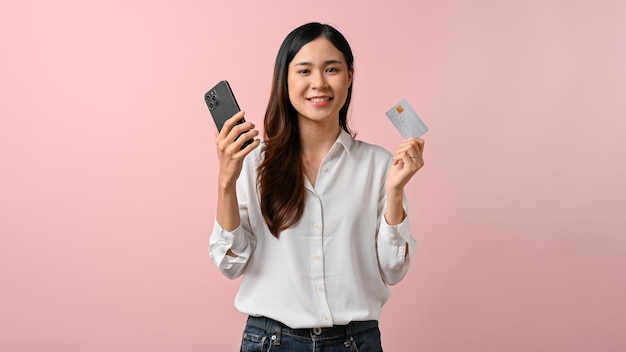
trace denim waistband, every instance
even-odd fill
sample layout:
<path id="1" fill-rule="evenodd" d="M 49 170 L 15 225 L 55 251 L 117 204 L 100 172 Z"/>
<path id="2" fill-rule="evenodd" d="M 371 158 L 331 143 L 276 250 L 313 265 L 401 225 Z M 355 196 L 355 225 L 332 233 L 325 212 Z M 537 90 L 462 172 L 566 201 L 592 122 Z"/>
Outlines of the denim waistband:
<path id="1" fill-rule="evenodd" d="M 270 333 L 279 334 L 286 334 L 304 337 L 307 338 L 316 337 L 323 338 L 328 337 L 351 336 L 371 329 L 378 328 L 378 320 L 360 321 L 353 321 L 346 325 L 336 325 L 331 327 L 321 328 L 307 328 L 293 329 L 278 321 L 265 317 L 259 317 L 249 316 L 247 322 L 247 326 L 258 328 Z"/>

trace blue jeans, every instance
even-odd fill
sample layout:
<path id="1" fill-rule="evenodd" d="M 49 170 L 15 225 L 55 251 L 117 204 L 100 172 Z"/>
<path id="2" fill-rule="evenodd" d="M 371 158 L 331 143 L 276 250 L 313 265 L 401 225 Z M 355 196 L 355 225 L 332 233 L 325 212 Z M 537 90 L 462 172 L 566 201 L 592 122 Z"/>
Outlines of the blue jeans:
<path id="1" fill-rule="evenodd" d="M 249 316 L 242 338 L 241 352 L 382 352 L 380 333 L 377 321 L 370 321 L 352 322 L 344 326 L 334 326 L 330 328 L 298 329 L 292 329 L 277 321 L 263 317 L 255 317 Z"/>

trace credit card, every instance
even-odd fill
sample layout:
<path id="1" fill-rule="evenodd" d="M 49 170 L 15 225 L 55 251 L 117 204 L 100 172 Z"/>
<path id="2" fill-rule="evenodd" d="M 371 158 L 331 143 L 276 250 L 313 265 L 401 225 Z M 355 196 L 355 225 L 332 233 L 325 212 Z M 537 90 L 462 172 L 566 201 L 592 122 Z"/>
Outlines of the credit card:
<path id="1" fill-rule="evenodd" d="M 386 113 L 386 114 L 396 128 L 405 139 L 411 137 L 420 137 L 429 130 L 427 127 L 406 99 L 403 99 Z"/>

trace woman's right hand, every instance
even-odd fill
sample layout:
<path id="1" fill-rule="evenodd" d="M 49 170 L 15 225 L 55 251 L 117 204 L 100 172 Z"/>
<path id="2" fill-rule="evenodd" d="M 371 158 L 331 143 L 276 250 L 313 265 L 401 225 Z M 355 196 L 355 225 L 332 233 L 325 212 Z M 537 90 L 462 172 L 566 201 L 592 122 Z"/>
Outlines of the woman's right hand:
<path id="1" fill-rule="evenodd" d="M 218 157 L 220 166 L 218 182 L 220 187 L 226 187 L 233 186 L 238 178 L 242 168 L 244 158 L 248 154 L 260 144 L 260 140 L 255 138 L 260 133 L 254 129 L 255 125 L 248 121 L 241 124 L 236 123 L 245 116 L 242 110 L 234 115 L 224 123 L 222 130 L 219 132 L 215 128 L 215 133 Z M 245 142 L 253 138 L 253 143 L 248 144 L 245 148 L 241 149 Z"/>

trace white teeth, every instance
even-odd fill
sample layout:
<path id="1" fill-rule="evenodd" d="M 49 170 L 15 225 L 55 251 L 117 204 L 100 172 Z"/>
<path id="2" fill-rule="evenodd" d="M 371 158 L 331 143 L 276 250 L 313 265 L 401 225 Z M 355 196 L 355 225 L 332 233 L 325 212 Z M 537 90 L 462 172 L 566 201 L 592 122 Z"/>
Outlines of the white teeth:
<path id="1" fill-rule="evenodd" d="M 316 103 L 327 101 L 331 99 L 328 97 L 316 97 L 309 99 L 313 102 L 317 102 Z"/>

